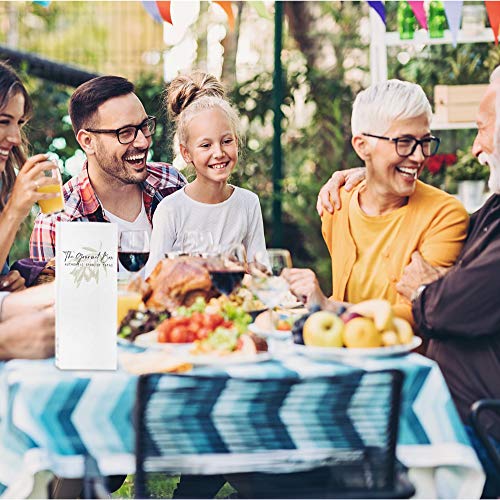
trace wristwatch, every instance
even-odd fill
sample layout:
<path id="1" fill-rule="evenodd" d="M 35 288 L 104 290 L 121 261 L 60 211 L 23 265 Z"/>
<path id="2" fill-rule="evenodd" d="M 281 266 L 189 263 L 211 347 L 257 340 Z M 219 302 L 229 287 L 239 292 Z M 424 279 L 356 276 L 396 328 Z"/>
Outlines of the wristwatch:
<path id="1" fill-rule="evenodd" d="M 411 302 L 414 302 L 422 293 L 425 289 L 427 285 L 420 285 L 412 295 L 411 298 Z"/>

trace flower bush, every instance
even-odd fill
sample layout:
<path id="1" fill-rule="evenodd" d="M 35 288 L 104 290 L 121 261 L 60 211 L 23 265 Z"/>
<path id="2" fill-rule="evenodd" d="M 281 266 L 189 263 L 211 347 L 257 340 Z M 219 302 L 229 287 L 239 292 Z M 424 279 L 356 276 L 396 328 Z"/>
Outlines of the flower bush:
<path id="1" fill-rule="evenodd" d="M 475 156 L 469 151 L 458 151 L 457 156 L 457 161 L 453 167 L 449 168 L 447 172 L 448 177 L 454 181 L 479 180 L 487 180 L 489 176 L 489 169 L 487 165 L 481 165 Z"/>
<path id="2" fill-rule="evenodd" d="M 457 155 L 453 154 L 446 154 L 437 154 L 429 158 L 419 178 L 424 182 L 439 188 L 443 188 L 445 184 L 447 167 L 454 164 L 457 160 Z"/>

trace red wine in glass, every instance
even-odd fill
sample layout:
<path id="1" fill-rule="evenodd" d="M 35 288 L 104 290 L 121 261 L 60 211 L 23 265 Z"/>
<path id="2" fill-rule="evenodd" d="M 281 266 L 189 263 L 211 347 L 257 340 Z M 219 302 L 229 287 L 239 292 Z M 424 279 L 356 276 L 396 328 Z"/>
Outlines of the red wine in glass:
<path id="1" fill-rule="evenodd" d="M 243 279 L 244 275 L 244 270 L 229 270 L 225 269 L 223 270 L 214 270 L 210 271 L 210 275 L 213 284 L 216 289 L 221 293 L 226 295 L 230 295 L 241 283 Z"/>
<path id="2" fill-rule="evenodd" d="M 149 257 L 149 252 L 127 252 L 119 251 L 118 256 L 120 262 L 127 271 L 135 273 L 141 270 L 145 265 Z"/>

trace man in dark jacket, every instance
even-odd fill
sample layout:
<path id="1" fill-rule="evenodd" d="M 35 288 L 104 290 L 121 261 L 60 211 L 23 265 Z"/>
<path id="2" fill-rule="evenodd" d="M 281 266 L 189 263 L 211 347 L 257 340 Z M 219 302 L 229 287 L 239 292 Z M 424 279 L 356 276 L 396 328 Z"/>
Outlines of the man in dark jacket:
<path id="1" fill-rule="evenodd" d="M 413 315 L 419 333 L 429 340 L 427 355 L 438 363 L 446 380 L 455 403 L 474 447 L 483 465 L 487 477 L 483 496 L 493 498 L 500 496 L 500 479 L 485 449 L 470 425 L 470 408 L 475 401 L 486 398 L 500 399 L 500 66 L 493 71 L 488 89 L 481 102 L 477 119 L 478 133 L 473 146 L 473 152 L 482 163 L 488 164 L 490 171 L 489 187 L 493 194 L 479 211 L 471 216 L 467 239 L 455 265 L 447 270 L 432 268 L 417 251 L 413 254 L 411 263 L 407 266 L 397 287 L 398 291 L 412 302 Z M 347 190 L 364 176 L 360 168 L 351 171 L 335 173 L 321 191 L 318 200 L 318 211 L 325 209 L 332 211 L 332 205 L 338 206 L 339 201 L 338 190 L 345 182 Z M 497 413 L 484 414 L 484 422 L 492 443 L 500 451 L 500 417 Z"/>

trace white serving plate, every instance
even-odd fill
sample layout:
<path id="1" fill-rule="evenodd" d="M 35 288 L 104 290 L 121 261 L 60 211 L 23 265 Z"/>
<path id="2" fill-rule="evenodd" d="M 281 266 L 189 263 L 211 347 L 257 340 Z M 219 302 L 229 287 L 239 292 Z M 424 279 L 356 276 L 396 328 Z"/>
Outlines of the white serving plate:
<path id="1" fill-rule="evenodd" d="M 319 347 L 296 344 L 293 345 L 294 351 L 311 359 L 316 360 L 326 361 L 330 360 L 335 361 L 346 361 L 350 359 L 371 359 L 402 356 L 407 354 L 423 343 L 421 338 L 414 336 L 411 343 L 387 347 L 371 348 L 341 348 Z"/>

